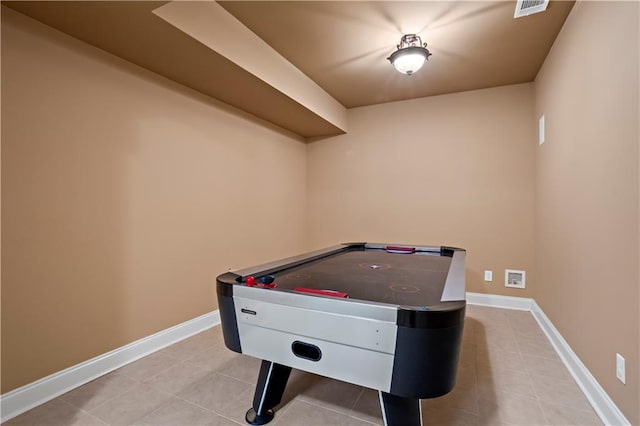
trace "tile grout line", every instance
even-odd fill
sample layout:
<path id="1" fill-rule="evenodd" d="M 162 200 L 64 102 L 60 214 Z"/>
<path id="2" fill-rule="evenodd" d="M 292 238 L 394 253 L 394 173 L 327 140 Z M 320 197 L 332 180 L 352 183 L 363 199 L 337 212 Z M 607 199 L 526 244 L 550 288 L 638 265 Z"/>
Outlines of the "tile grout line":
<path id="1" fill-rule="evenodd" d="M 219 416 L 231 421 L 237 424 L 244 425 L 244 424 L 237 421 L 212 409 L 210 409 L 194 402 L 174 394 L 173 396 L 177 399 L 184 402 L 188 403 L 197 407 L 203 409 L 208 412 L 212 413 Z"/>
<path id="2" fill-rule="evenodd" d="M 90 410 L 84 411 L 95 417 L 108 424 L 108 423 L 104 421 L 100 418 L 92 413 L 95 410 L 101 407 L 107 403 L 121 396 L 130 391 L 137 386 L 141 385 L 143 383 L 138 380 L 121 373 L 118 374 L 135 381 L 135 384 L 129 388 L 107 399 L 94 407 Z M 74 405 L 69 402 L 74 408 L 83 409 Z M 105 377 L 105 375 L 100 377 Z M 107 373 L 112 374 L 113 373 Z M 81 388 L 75 388 L 80 389 Z"/>
<path id="3" fill-rule="evenodd" d="M 353 403 L 350 408 L 350 412 L 352 411 L 360 400 L 364 392 L 365 388 L 363 387 L 362 386 L 358 395 Z"/>
<path id="4" fill-rule="evenodd" d="M 240 382 L 244 384 L 255 385 L 256 382 L 249 382 L 227 374 L 217 371 L 214 370 L 210 372 L 212 372 L 220 375 Z"/>
<path id="5" fill-rule="evenodd" d="M 516 344 L 518 351 L 522 358 L 524 365 L 525 369 L 525 373 L 526 373 L 530 381 L 537 404 L 547 425 L 551 425 L 550 424 L 548 417 L 543 407 L 539 396 L 531 376 L 531 373 L 527 367 L 524 357 L 522 357 L 524 355 L 519 343 L 516 338 Z M 512 322 L 509 327 L 513 328 Z M 515 332 L 518 330 L 514 330 L 514 334 Z M 533 315 L 532 318 L 533 320 Z"/>
<path id="6" fill-rule="evenodd" d="M 274 426 L 278 424 L 284 415 L 290 410 L 291 406 L 293 406 L 296 401 L 295 397 L 288 402 L 290 403 L 285 404 L 285 408 L 284 406 L 280 414 L 275 420 Z"/>
<path id="7" fill-rule="evenodd" d="M 142 381 L 140 382 L 147 384 L 151 380 L 179 365 L 185 363 L 185 361 L 174 358 L 172 359 L 176 359 L 177 362 L 166 370 L 163 370 L 155 374 L 148 377 Z"/>
<path id="8" fill-rule="evenodd" d="M 532 389 L 533 387 L 533 392 L 539 408 L 547 425 L 551 424 L 549 421 L 548 417 L 543 407 L 537 390 L 535 385 L 533 381 L 532 375 L 528 368 L 525 365 L 525 372 L 527 375 L 531 383 Z"/>
<path id="9" fill-rule="evenodd" d="M 351 414 L 354 411 L 355 407 L 362 397 L 365 391 L 365 387 L 361 387 L 360 393 L 352 405 L 348 414 L 347 415 L 352 418 L 372 424 L 376 425 L 380 425 L 378 423 L 374 423 L 370 421 Z"/>
<path id="10" fill-rule="evenodd" d="M 143 415 L 128 423 L 128 425 L 135 425 L 137 421 L 138 421 L 154 413 L 164 407 L 168 402 L 164 402 L 166 403 L 161 404 L 156 408 L 148 413 L 144 414 Z M 107 424 L 111 425 L 113 424 L 109 423 Z"/>
<path id="11" fill-rule="evenodd" d="M 304 403 L 320 408 L 325 409 L 332 412 L 350 417 L 347 413 L 341 412 L 335 409 L 325 406 L 312 402 L 308 400 L 299 400 L 298 398 L 297 402 Z"/>
<path id="12" fill-rule="evenodd" d="M 173 397 L 174 395 L 168 392 L 158 389 L 152 385 L 148 385 L 131 377 L 127 376 L 123 374 L 124 376 L 132 379 L 137 381 L 138 383 L 130 388 L 126 391 L 121 393 L 116 396 L 105 401 L 92 409 L 89 413 L 90 414 L 95 417 L 107 424 L 112 426 L 112 424 L 101 418 L 93 413 L 93 411 L 105 405 L 109 402 L 120 397 L 134 389 L 137 386 L 142 386 L 146 385 L 152 388 L 152 390 L 161 393 L 170 397 Z M 153 412 L 157 410 L 155 409 L 150 412 L 143 415 L 131 422 L 131 424 L 140 419 Z M 166 402 L 161 404 L 158 408 L 163 406 Z"/>

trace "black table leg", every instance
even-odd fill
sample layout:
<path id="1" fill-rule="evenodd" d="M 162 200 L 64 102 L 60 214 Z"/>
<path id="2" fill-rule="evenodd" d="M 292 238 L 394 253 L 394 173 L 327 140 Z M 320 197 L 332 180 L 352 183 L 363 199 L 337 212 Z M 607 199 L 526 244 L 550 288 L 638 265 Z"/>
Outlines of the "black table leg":
<path id="1" fill-rule="evenodd" d="M 268 361 L 263 360 L 261 366 L 257 385 L 254 397 L 253 406 L 246 414 L 245 418 L 248 423 L 254 425 L 263 425 L 271 421 L 274 417 L 273 408 L 280 403 L 291 371 L 291 367 L 285 366 Z"/>
<path id="2" fill-rule="evenodd" d="M 386 426 L 422 426 L 422 417 L 420 399 L 399 397 L 379 390 L 379 394 L 384 424 Z"/>

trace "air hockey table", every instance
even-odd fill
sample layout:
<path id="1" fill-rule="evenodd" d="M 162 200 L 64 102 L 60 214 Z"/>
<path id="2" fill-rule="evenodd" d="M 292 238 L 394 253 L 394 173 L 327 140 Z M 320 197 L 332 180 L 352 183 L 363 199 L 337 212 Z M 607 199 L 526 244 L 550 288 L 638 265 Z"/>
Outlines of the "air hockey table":
<path id="1" fill-rule="evenodd" d="M 360 243 L 344 244 L 262 265 L 225 273 L 217 277 L 217 294 L 225 345 L 233 351 L 262 359 L 252 407 L 246 414 L 247 423 L 261 425 L 273 420 L 275 407 L 280 403 L 292 368 L 309 372 L 378 390 L 385 425 L 410 426 L 422 424 L 420 399 L 439 397 L 451 391 L 455 383 L 465 315 L 465 249 L 450 247 Z"/>

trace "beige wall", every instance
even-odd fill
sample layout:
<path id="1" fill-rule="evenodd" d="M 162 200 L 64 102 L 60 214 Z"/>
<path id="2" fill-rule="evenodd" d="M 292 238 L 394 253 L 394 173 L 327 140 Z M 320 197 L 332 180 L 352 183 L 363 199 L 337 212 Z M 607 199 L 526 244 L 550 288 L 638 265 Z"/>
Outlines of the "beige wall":
<path id="1" fill-rule="evenodd" d="M 231 267 L 241 267 L 304 251 L 306 148 L 303 142 L 146 71 L 57 32 L 2 7 L 2 393 L 158 331 L 216 309 L 215 276 Z"/>
<path id="2" fill-rule="evenodd" d="M 535 131 L 533 116 L 533 88 L 531 83 L 359 108 L 349 110 L 349 134 L 311 142 L 308 148 L 309 243 L 314 248 L 337 242 L 360 241 L 453 245 L 467 249 L 467 291 L 529 297 L 536 283 L 533 267 L 533 202 Z M 504 288 L 504 272 L 506 268 L 527 270 L 527 289 Z M 489 284 L 483 282 L 484 269 L 494 270 L 494 282 Z"/>
<path id="3" fill-rule="evenodd" d="M 547 133 L 545 144 L 536 150 L 536 259 L 537 285 L 534 290 L 535 299 L 576 353 L 632 424 L 639 424 L 639 321 L 638 229 L 639 223 L 638 197 L 639 95 L 639 63 L 638 2 L 582 2 L 575 6 L 535 82 L 536 116 L 545 115 Z M 617 382 L 615 375 L 615 356 L 618 351 L 626 358 L 627 385 Z"/>

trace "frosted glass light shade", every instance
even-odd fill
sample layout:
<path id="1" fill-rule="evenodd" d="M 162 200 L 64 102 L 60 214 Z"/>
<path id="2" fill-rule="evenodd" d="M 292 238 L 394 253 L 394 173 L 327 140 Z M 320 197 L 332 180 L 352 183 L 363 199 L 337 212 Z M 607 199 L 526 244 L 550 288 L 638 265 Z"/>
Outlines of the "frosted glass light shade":
<path id="1" fill-rule="evenodd" d="M 393 65 L 396 69 L 398 71 L 405 74 L 410 75 L 417 71 L 424 65 L 425 61 L 425 56 L 420 53 L 407 53 L 395 59 Z"/>
<path id="2" fill-rule="evenodd" d="M 396 70 L 404 74 L 410 75 L 419 70 L 431 54 L 425 47 L 411 46 L 409 47 L 400 48 L 390 55 L 388 59 L 393 65 Z"/>

